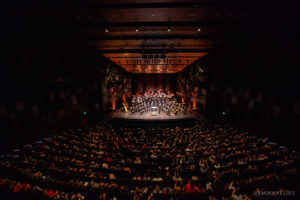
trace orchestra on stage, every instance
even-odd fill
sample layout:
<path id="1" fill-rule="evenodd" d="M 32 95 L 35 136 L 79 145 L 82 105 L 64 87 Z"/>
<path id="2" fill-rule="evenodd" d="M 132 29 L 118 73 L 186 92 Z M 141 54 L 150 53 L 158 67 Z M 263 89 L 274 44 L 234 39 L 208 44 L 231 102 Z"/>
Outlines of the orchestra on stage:
<path id="1" fill-rule="evenodd" d="M 150 112 L 154 115 L 160 114 L 161 113 L 165 113 L 169 116 L 172 112 L 176 115 L 178 113 L 186 113 L 187 109 L 185 105 L 181 103 L 178 103 L 175 98 L 175 95 L 168 92 L 167 94 L 163 92 L 160 90 L 156 91 L 151 90 L 147 91 L 142 95 L 138 94 L 132 96 L 130 105 L 124 105 L 124 107 L 122 110 L 126 111 L 128 110 L 132 113 L 136 113 L 143 114 L 149 112 Z"/>

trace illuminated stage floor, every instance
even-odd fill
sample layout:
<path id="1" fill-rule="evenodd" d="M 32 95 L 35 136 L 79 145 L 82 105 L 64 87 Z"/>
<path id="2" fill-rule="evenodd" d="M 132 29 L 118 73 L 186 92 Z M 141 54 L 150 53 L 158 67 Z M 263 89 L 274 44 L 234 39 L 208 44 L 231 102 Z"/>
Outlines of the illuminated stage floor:
<path id="1" fill-rule="evenodd" d="M 143 114 L 127 112 L 122 112 L 119 108 L 118 110 L 111 112 L 107 117 L 111 119 L 117 118 L 121 119 L 136 120 L 151 120 L 155 121 L 168 120 L 173 120 L 188 119 L 205 120 L 205 116 L 197 112 L 191 111 L 193 112 L 187 112 L 186 114 L 180 113 L 179 112 L 176 116 L 173 112 L 169 115 L 163 112 L 154 116 L 153 116 L 151 112 L 148 112 Z"/>

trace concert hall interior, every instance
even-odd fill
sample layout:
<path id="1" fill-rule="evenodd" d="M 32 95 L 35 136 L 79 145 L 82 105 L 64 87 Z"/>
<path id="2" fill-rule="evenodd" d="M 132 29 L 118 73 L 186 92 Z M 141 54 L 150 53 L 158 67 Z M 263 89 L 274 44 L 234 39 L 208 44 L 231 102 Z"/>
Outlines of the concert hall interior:
<path id="1" fill-rule="evenodd" d="M 1 95 L 0 102 L 0 199 L 7 200 L 55 200 L 134 200 L 187 199 L 232 200 L 299 199 L 299 151 L 300 97 L 299 27 L 300 17 L 296 2 L 284 0 L 85 0 L 33 0 L 21 1 L 11 0 L 2 4 L 1 42 L 2 52 L 0 80 Z"/>

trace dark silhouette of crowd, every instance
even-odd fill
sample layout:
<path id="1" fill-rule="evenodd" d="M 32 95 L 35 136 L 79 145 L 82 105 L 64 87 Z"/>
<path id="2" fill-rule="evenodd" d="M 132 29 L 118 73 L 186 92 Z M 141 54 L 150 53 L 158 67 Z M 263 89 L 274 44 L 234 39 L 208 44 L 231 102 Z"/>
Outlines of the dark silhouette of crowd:
<path id="1" fill-rule="evenodd" d="M 6 155 L 1 155 L 1 165 L 0 188 L 2 199 L 50 199 L 75 200 L 92 199 L 99 200 L 132 199 L 136 200 L 143 199 L 151 200 L 156 199 L 231 199 L 235 200 L 260 199 L 273 199 L 280 198 L 280 196 L 263 196 L 257 195 L 259 191 L 267 190 L 278 191 L 287 191 L 296 190 L 298 173 L 296 169 L 297 159 L 297 153 L 265 137 L 257 136 L 228 125 L 208 124 L 196 124 L 190 127 L 158 128 L 114 128 L 108 124 L 103 124 L 92 127 L 86 127 L 82 129 L 70 129 L 59 135 L 29 144 Z"/>

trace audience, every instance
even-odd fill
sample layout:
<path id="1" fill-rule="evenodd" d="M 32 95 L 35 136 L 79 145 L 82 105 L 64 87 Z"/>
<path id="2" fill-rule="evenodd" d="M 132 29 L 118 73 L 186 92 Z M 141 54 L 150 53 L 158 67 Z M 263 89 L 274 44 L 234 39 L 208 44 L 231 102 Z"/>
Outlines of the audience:
<path id="1" fill-rule="evenodd" d="M 194 199 L 232 199 L 236 200 L 249 199 L 261 199 L 254 193 L 263 190 L 295 190 L 297 173 L 296 168 L 296 153 L 264 137 L 260 137 L 227 125 L 209 124 L 196 124 L 192 127 L 158 128 L 143 129 L 139 128 L 114 128 L 108 124 L 102 124 L 80 130 L 70 129 L 59 135 L 29 144 L 20 149 L 16 149 L 11 155 L 1 155 L 1 166 L 0 187 L 2 199 L 53 199 L 72 200 L 95 199 Z"/>

